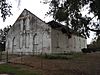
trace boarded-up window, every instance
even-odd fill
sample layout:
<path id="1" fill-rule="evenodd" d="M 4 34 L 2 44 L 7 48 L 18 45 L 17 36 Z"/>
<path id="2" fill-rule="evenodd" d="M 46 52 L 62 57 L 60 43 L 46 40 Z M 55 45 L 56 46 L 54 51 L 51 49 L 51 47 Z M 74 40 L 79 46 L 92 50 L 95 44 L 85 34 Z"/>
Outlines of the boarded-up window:
<path id="1" fill-rule="evenodd" d="M 56 42 L 57 46 L 55 47 L 59 48 L 59 33 L 57 33 L 56 36 Z"/>
<path id="2" fill-rule="evenodd" d="M 26 23 L 26 30 L 29 30 L 29 18 L 27 18 Z"/>
<path id="3" fill-rule="evenodd" d="M 14 36 L 12 43 L 14 44 L 12 44 L 14 49 L 16 48 L 16 40 Z"/>
<path id="4" fill-rule="evenodd" d="M 20 21 L 21 31 L 23 31 L 23 20 Z"/>
<path id="5" fill-rule="evenodd" d="M 25 42 L 26 40 L 25 44 L 26 48 L 28 48 L 30 44 L 30 36 L 31 35 L 27 34 L 26 35 Z"/>
<path id="6" fill-rule="evenodd" d="M 19 36 L 16 36 L 15 41 L 17 50 L 18 48 L 19 50 Z"/>
<path id="7" fill-rule="evenodd" d="M 23 42 L 23 38 L 21 34 L 20 39 L 20 48 L 22 48 L 23 44 L 22 46 Z"/>
<path id="8" fill-rule="evenodd" d="M 24 18 L 23 21 L 23 30 L 26 30 L 26 18 Z"/>
<path id="9" fill-rule="evenodd" d="M 10 43 L 8 39 L 7 43 L 7 47 L 9 50 L 10 46 Z"/>
<path id="10" fill-rule="evenodd" d="M 37 41 L 38 37 L 36 33 L 33 37 L 33 48 L 34 52 L 37 52 L 37 45 L 38 45 Z"/>

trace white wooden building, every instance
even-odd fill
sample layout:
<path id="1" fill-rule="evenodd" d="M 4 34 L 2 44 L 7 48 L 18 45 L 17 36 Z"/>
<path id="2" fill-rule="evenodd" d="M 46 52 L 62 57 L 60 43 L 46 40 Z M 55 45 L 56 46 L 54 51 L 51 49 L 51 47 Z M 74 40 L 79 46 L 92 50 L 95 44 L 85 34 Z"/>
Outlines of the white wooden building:
<path id="1" fill-rule="evenodd" d="M 21 53 L 19 52 L 28 53 L 35 54 L 46 53 L 50 54 L 51 53 L 59 53 L 76 52 L 80 52 L 82 48 L 86 48 L 87 47 L 87 43 L 85 38 L 81 36 L 76 33 L 69 32 L 69 28 L 68 28 L 65 26 L 61 24 L 54 21 L 52 21 L 48 23 L 46 23 L 40 19 L 36 16 L 26 9 L 23 10 L 23 11 L 11 28 L 8 33 L 6 37 L 6 51 L 7 51 L 12 54 Z"/>

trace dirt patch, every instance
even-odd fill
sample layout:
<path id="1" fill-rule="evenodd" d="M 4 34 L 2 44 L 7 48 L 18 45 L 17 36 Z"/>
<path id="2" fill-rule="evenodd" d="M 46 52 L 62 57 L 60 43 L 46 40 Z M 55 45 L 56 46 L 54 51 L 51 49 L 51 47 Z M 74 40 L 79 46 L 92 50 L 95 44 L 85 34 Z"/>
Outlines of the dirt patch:
<path id="1" fill-rule="evenodd" d="M 42 75 L 100 75 L 100 53 L 92 53 L 88 54 L 85 54 L 78 58 L 69 60 L 53 59 L 54 60 L 50 59 L 52 60 L 48 59 L 44 59 L 39 57 L 33 56 L 26 56 L 19 58 L 21 57 L 14 59 L 16 58 L 11 59 L 10 61 L 11 63 L 22 64 L 32 68 L 31 70 L 35 70 L 41 72 Z"/>

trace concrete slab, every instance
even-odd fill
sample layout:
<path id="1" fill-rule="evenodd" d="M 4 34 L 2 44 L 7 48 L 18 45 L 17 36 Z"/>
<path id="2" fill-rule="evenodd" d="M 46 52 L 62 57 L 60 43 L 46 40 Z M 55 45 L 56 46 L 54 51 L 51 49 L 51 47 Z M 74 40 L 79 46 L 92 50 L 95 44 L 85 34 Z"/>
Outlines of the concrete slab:
<path id="1" fill-rule="evenodd" d="M 5 64 L 7 62 L 0 62 L 0 64 Z"/>

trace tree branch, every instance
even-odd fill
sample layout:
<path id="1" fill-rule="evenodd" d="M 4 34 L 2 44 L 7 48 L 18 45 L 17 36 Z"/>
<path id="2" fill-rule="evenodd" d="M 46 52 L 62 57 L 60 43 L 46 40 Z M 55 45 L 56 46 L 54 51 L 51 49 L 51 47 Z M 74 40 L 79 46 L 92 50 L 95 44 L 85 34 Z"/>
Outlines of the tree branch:
<path id="1" fill-rule="evenodd" d="M 87 29 L 92 31 L 95 32 L 100 32 L 100 30 L 90 29 L 92 28 L 87 27 Z"/>
<path id="2" fill-rule="evenodd" d="M 100 30 L 98 30 L 92 29 L 86 26 L 87 29 L 94 32 L 99 32 L 100 34 Z M 89 22 L 88 25 L 92 19 L 98 15 L 95 15 L 95 16 L 91 18 L 88 22 Z"/>

